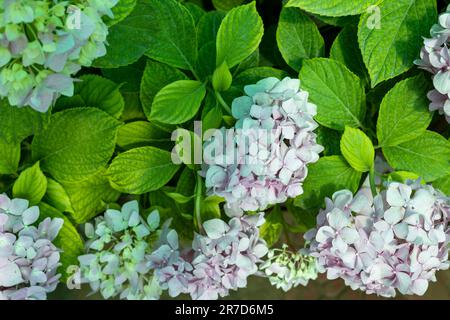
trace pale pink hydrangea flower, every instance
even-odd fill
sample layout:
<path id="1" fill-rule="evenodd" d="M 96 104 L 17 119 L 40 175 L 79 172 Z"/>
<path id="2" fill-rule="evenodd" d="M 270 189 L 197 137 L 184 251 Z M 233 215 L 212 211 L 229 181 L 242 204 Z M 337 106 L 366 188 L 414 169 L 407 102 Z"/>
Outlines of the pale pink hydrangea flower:
<path id="1" fill-rule="evenodd" d="M 308 93 L 300 89 L 300 80 L 287 78 L 281 81 L 275 78 L 267 78 L 254 85 L 245 86 L 246 96 L 235 99 L 232 105 L 232 112 L 237 121 L 231 139 L 226 137 L 213 138 L 210 143 L 206 145 L 204 154 L 209 166 L 205 169 L 206 185 L 209 193 L 218 195 L 226 199 L 226 211 L 231 215 L 240 214 L 244 211 L 253 211 L 264 210 L 270 205 L 284 202 L 289 198 L 293 198 L 303 193 L 302 184 L 307 175 L 307 165 L 316 162 L 319 158 L 319 154 L 324 148 L 316 143 L 316 136 L 313 132 L 319 125 L 312 119 L 316 114 L 316 106 L 308 101 Z"/>
<path id="2" fill-rule="evenodd" d="M 342 278 L 353 290 L 359 289 L 369 294 L 375 294 L 386 297 L 394 297 L 397 289 L 402 294 L 424 295 L 430 281 L 436 281 L 435 274 L 437 270 L 445 270 L 449 268 L 448 249 L 450 234 L 448 223 L 450 216 L 450 199 L 432 187 L 415 182 L 404 184 L 393 182 L 373 199 L 369 189 L 362 188 L 354 198 L 349 190 L 337 191 L 331 199 L 326 199 L 326 207 L 317 217 L 317 228 L 305 233 L 305 238 L 310 241 L 310 254 L 317 258 L 318 271 L 327 274 L 328 279 Z"/>

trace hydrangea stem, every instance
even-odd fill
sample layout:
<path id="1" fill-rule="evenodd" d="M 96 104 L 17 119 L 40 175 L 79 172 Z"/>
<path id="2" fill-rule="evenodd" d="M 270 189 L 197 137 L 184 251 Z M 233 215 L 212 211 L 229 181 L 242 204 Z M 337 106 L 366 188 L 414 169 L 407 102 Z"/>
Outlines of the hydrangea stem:
<path id="1" fill-rule="evenodd" d="M 196 224 L 200 232 L 202 231 L 202 227 L 201 208 L 202 193 L 203 185 L 202 178 L 197 172 L 196 177 L 195 198 L 195 214 Z"/>
<path id="2" fill-rule="evenodd" d="M 375 181 L 375 172 L 374 165 L 371 166 L 369 173 L 369 181 L 371 190 L 373 197 L 375 197 L 377 193 Z"/>
<path id="3" fill-rule="evenodd" d="M 219 92 L 215 91 L 215 95 L 217 99 L 220 104 L 229 115 L 232 115 L 232 113 L 231 109 L 227 103 L 225 101 Z"/>

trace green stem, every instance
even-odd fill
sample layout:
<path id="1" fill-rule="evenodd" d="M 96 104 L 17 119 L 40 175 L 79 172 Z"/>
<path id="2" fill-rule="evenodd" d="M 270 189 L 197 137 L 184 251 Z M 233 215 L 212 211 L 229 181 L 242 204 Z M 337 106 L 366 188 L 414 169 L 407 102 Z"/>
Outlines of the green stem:
<path id="1" fill-rule="evenodd" d="M 215 95 L 218 101 L 224 109 L 229 115 L 233 115 L 232 114 L 231 108 L 228 105 L 224 100 L 220 93 L 216 91 L 215 90 Z"/>
<path id="2" fill-rule="evenodd" d="M 370 186 L 373 197 L 375 197 L 377 193 L 375 182 L 375 173 L 374 166 L 373 164 L 369 172 L 369 178 Z"/>
<path id="3" fill-rule="evenodd" d="M 203 185 L 202 178 L 197 172 L 196 177 L 195 198 L 195 217 L 197 226 L 199 231 L 202 232 L 203 227 L 202 229 L 201 209 L 202 193 Z"/>

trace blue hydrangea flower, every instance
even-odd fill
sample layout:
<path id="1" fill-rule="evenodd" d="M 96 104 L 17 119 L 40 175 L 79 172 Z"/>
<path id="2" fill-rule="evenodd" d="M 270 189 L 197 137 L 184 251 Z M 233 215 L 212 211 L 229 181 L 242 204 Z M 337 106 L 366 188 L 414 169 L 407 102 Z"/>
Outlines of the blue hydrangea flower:
<path id="1" fill-rule="evenodd" d="M 91 66 L 93 60 L 106 54 L 105 46 L 108 28 L 101 18 L 105 15 L 112 17 L 111 9 L 117 4 L 118 0 L 96 1 L 92 0 L 70 1 L 30 0 L 5 0 L 0 2 L 0 98 L 7 98 L 10 105 L 21 107 L 29 106 L 38 111 L 45 112 L 60 95 L 73 96 L 74 87 L 72 75 L 79 71 L 82 66 Z"/>
<path id="2" fill-rule="evenodd" d="M 85 224 L 85 232 L 88 239 L 86 243 L 86 254 L 79 257 L 81 279 L 81 283 L 89 283 L 93 292 L 100 292 L 105 299 L 118 296 L 122 299 L 135 300 L 159 299 L 161 290 L 150 269 L 150 255 L 152 251 L 151 241 L 159 225 L 159 212 L 153 211 L 145 221 L 139 213 L 139 206 L 137 201 L 132 201 L 123 205 L 121 210 L 108 209 L 104 215 L 96 218 L 94 224 L 89 223 Z"/>
<path id="3" fill-rule="evenodd" d="M 35 206 L 29 207 L 28 201 L 23 199 L 10 199 L 6 194 L 0 194 L 0 300 L 46 300 L 47 293 L 54 292 L 61 276 L 57 273 L 60 257 L 60 250 L 52 243 L 60 231 L 64 221 L 58 218 L 53 219 L 47 218 L 36 227 L 35 225 L 39 217 L 39 208 Z"/>

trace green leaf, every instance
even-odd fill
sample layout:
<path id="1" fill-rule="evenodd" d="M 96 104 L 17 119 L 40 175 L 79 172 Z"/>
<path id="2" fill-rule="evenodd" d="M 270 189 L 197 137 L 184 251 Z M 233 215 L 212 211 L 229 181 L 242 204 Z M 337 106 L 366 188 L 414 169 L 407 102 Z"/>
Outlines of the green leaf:
<path id="1" fill-rule="evenodd" d="M 443 177 L 438 179 L 433 182 L 433 187 L 440 190 L 440 191 L 446 195 L 449 195 L 450 193 L 450 175 L 447 175 Z"/>
<path id="2" fill-rule="evenodd" d="M 214 44 L 214 50 L 218 32 L 223 19 L 225 15 L 223 13 L 216 11 L 210 11 L 205 14 L 200 20 L 198 24 L 197 30 L 199 43 L 199 47 L 201 48 L 208 43 L 213 42 Z M 215 62 L 215 56 L 214 59 Z"/>
<path id="3" fill-rule="evenodd" d="M 227 65 L 225 61 L 224 61 L 221 66 L 218 67 L 214 72 L 212 79 L 212 83 L 214 90 L 220 92 L 225 91 L 229 89 L 232 83 L 233 78 Z"/>
<path id="4" fill-rule="evenodd" d="M 153 123 L 145 121 L 137 121 L 135 122 L 130 122 L 119 128 L 117 139 L 117 145 L 124 149 L 129 149 L 142 146 L 149 145 L 156 145 L 167 144 L 168 141 L 170 141 L 170 134 L 156 126 Z"/>
<path id="5" fill-rule="evenodd" d="M 209 196 L 202 200 L 201 205 L 201 214 L 202 220 L 203 222 L 208 220 L 215 219 L 220 219 L 221 217 L 220 203 L 222 203 L 226 200 L 218 196 L 212 195 L 213 196 Z"/>
<path id="6" fill-rule="evenodd" d="M 281 211 L 278 209 L 273 209 L 265 218 L 265 222 L 260 228 L 260 236 L 266 241 L 268 246 L 270 247 L 277 243 L 281 235 L 283 228 L 283 217 Z"/>
<path id="7" fill-rule="evenodd" d="M 380 0 L 329 0 L 325 1 L 311 0 L 291 0 L 285 5 L 288 7 L 299 7 L 304 10 L 312 13 L 321 15 L 334 17 L 339 16 L 344 16 L 355 15 L 363 12 L 372 5 L 376 4 Z"/>
<path id="8" fill-rule="evenodd" d="M 420 178 L 416 173 L 414 173 L 406 171 L 395 171 L 393 172 L 392 172 L 387 175 L 388 181 L 391 180 L 398 182 L 404 183 L 408 180 L 416 180 Z"/>
<path id="9" fill-rule="evenodd" d="M 172 163 L 171 157 L 171 153 L 163 150 L 152 147 L 143 147 L 130 150 L 121 154 L 114 159 L 108 171 L 108 173 L 112 186 L 119 191 L 132 194 L 141 194 L 158 189 L 167 184 L 178 170 L 179 166 Z"/>
<path id="10" fill-rule="evenodd" d="M 74 183 L 67 182 L 62 184 L 69 197 L 71 205 L 72 203 L 73 212 L 71 212 L 71 217 L 77 224 L 81 224 L 87 222 L 106 209 L 108 204 L 111 203 L 116 202 L 120 195 L 121 194 L 112 188 L 106 175 L 106 169 L 102 169 L 101 171 L 85 180 Z"/>
<path id="11" fill-rule="evenodd" d="M 151 110 L 154 98 L 158 92 L 166 86 L 178 80 L 187 80 L 187 77 L 180 71 L 170 66 L 149 60 L 146 65 L 142 79 L 141 84 L 140 97 L 144 111 L 147 117 L 150 118 Z"/>
<path id="12" fill-rule="evenodd" d="M 61 212 L 73 213 L 72 203 L 71 205 L 70 199 L 66 191 L 62 185 L 56 181 L 50 178 L 47 178 L 47 190 L 45 195 L 42 201 L 47 203 Z"/>
<path id="13" fill-rule="evenodd" d="M 56 106 L 56 110 L 60 110 L 78 107 L 96 107 L 116 118 L 120 117 L 124 109 L 124 100 L 120 92 L 120 86 L 108 79 L 95 75 L 84 75 L 80 77 L 81 82 L 77 82 L 75 85 L 74 97 L 63 97 L 59 99 Z"/>
<path id="14" fill-rule="evenodd" d="M 395 146 L 383 148 L 383 152 L 389 164 L 396 170 L 404 170 L 413 172 L 417 174 L 427 182 L 433 181 L 446 175 L 450 174 L 450 142 L 440 135 L 431 131 L 425 131 L 422 135 L 414 139 Z"/>
<path id="15" fill-rule="evenodd" d="M 206 85 L 198 81 L 190 80 L 178 80 L 166 86 L 158 92 L 153 101 L 150 117 L 150 119 L 164 123 L 171 124 L 178 124 L 183 123 L 193 118 L 197 113 L 206 94 Z"/>
<path id="16" fill-rule="evenodd" d="M 12 174 L 17 172 L 20 160 L 21 150 L 20 142 L 7 142 L 4 138 L 0 137 L 0 174 Z"/>
<path id="17" fill-rule="evenodd" d="M 48 217 L 53 219 L 58 218 L 63 219 L 64 223 L 57 237 L 54 242 L 55 246 L 61 249 L 60 258 L 61 265 L 58 271 L 62 273 L 62 281 L 65 281 L 71 275 L 69 267 L 72 266 L 79 266 L 78 257 L 83 254 L 84 248 L 84 243 L 80 235 L 73 224 L 72 224 L 68 218 L 56 209 L 45 203 L 41 202 L 39 205 L 40 209 L 40 220 L 43 220 Z"/>
<path id="18" fill-rule="evenodd" d="M 206 110 L 206 106 L 202 115 L 202 130 L 204 134 L 210 129 L 215 129 L 219 128 L 222 122 L 223 112 L 222 113 L 222 108 L 216 105 L 209 109 L 210 110 Z"/>
<path id="19" fill-rule="evenodd" d="M 327 197 L 331 197 L 334 192 L 344 189 L 348 189 L 354 192 L 358 189 L 361 177 L 361 173 L 351 168 L 342 156 L 330 156 L 320 158 L 318 162 L 310 165 L 308 169 L 308 175 L 303 185 L 304 193 L 295 199 L 294 204 L 304 209 L 313 209 L 321 207 L 325 204 L 324 199 Z"/>
<path id="20" fill-rule="evenodd" d="M 160 20 L 154 17 L 158 17 L 158 13 L 155 9 L 153 3 L 158 1 L 156 0 L 151 1 L 147 0 L 138 0 L 134 10 L 122 21 L 116 24 L 109 29 L 109 33 L 107 38 L 108 46 L 106 55 L 95 60 L 93 66 L 100 68 L 115 68 L 128 65 L 137 61 L 149 49 L 152 44 L 154 33 L 159 27 Z"/>
<path id="21" fill-rule="evenodd" d="M 187 9 L 175 0 L 146 0 L 153 14 L 152 21 L 147 22 L 152 25 L 152 34 L 149 43 L 149 49 L 146 53 L 147 56 L 153 59 L 181 69 L 193 70 L 197 57 L 197 37 L 194 19 Z"/>
<path id="22" fill-rule="evenodd" d="M 252 54 L 258 47 L 263 35 L 264 31 L 262 20 L 258 14 L 255 2 L 251 2 L 250 4 L 237 7 L 231 10 L 226 16 L 222 22 L 218 31 L 216 43 L 217 52 L 216 61 L 216 66 L 220 66 L 225 60 L 230 69 Z"/>
<path id="23" fill-rule="evenodd" d="M 363 60 L 358 44 L 357 33 L 357 29 L 352 25 L 351 25 L 344 28 L 339 34 L 336 38 L 332 45 L 330 53 L 330 57 L 335 60 L 339 61 L 346 65 L 348 69 L 354 73 L 363 80 L 365 84 L 370 82 L 368 72 Z"/>
<path id="24" fill-rule="evenodd" d="M 117 130 L 120 124 L 118 121 L 99 109 L 93 108 L 75 108 L 56 113 L 52 115 L 50 123 L 47 128 L 35 136 L 32 146 L 32 152 L 34 160 L 41 160 L 41 167 L 44 171 L 49 172 L 57 181 L 77 181 L 82 180 L 96 173 L 108 163 L 114 151 L 116 139 Z"/>
<path id="25" fill-rule="evenodd" d="M 297 8 L 288 8 L 286 7 L 282 9 L 276 36 L 279 49 L 284 59 L 294 70 L 299 71 L 302 65 L 303 60 L 323 56 L 324 54 L 324 41 L 315 23 L 305 14 Z"/>
<path id="26" fill-rule="evenodd" d="M 125 19 L 133 10 L 136 6 L 137 0 L 119 0 L 117 4 L 112 8 L 112 10 L 114 17 L 112 19 L 108 17 L 105 18 L 105 23 L 110 27 Z"/>
<path id="27" fill-rule="evenodd" d="M 27 199 L 30 203 L 30 205 L 35 205 L 39 203 L 42 199 L 46 192 L 47 186 L 47 180 L 40 168 L 38 161 L 36 164 L 29 168 L 21 172 L 18 178 L 15 182 L 13 186 L 13 197 L 18 198 Z"/>
<path id="28" fill-rule="evenodd" d="M 212 2 L 214 6 L 217 10 L 224 11 L 228 11 L 237 6 L 241 5 L 244 1 L 245 0 L 212 0 Z"/>
<path id="29" fill-rule="evenodd" d="M 432 114 L 428 109 L 429 102 L 426 96 L 428 89 L 428 83 L 422 75 L 404 80 L 396 84 L 387 94 L 382 101 L 379 112 L 377 124 L 377 136 L 379 141 L 379 145 L 384 147 L 395 146 L 402 143 L 416 138 L 422 135 L 430 123 L 432 118 Z"/>
<path id="30" fill-rule="evenodd" d="M 201 164 L 201 158 L 197 159 L 202 153 L 202 142 L 201 138 L 196 133 L 182 128 L 178 128 L 177 130 L 173 132 L 172 137 L 175 142 L 175 146 L 172 151 L 172 160 L 175 161 L 175 159 L 180 163 L 182 162 L 192 169 L 195 169 L 194 164 Z"/>
<path id="31" fill-rule="evenodd" d="M 363 131 L 346 126 L 340 144 L 342 154 L 349 164 L 356 170 L 362 172 L 367 172 L 371 169 L 374 164 L 375 152 L 372 142 Z"/>
<path id="32" fill-rule="evenodd" d="M 341 132 L 334 130 L 321 126 L 319 126 L 315 131 L 317 138 L 317 143 L 324 147 L 323 155 L 327 156 L 334 155 L 341 155 L 340 146 Z"/>
<path id="33" fill-rule="evenodd" d="M 187 167 L 185 167 L 182 171 L 177 182 L 176 189 L 175 191 L 185 196 L 191 196 L 194 194 L 196 183 L 196 171 L 192 170 Z M 176 205 L 180 212 L 192 215 L 194 211 L 194 198 L 186 204 L 181 204 L 177 203 Z"/>
<path id="34" fill-rule="evenodd" d="M 371 26 L 374 16 L 374 12 L 367 12 L 362 15 L 360 20 L 358 33 L 359 45 L 361 49 L 363 58 L 370 74 L 372 87 L 374 87 L 381 82 L 394 77 L 406 71 L 413 66 L 414 59 L 418 57 L 422 43 L 421 38 L 429 35 L 430 26 L 436 23 L 437 19 L 436 13 L 437 11 L 435 0 L 397 0 L 395 1 L 384 1 L 379 4 L 380 16 L 380 28 L 375 28 Z"/>
<path id="35" fill-rule="evenodd" d="M 365 115 L 366 108 L 364 87 L 360 79 L 350 71 L 341 63 L 332 59 L 316 58 L 304 62 L 303 66 L 300 72 L 300 78 L 303 89 L 309 92 L 311 101 L 317 105 L 318 113 L 315 119 L 324 126 L 338 130 L 344 130 L 345 126 L 360 127 Z"/>
<path id="36" fill-rule="evenodd" d="M 244 87 L 245 85 L 254 84 L 263 79 L 269 77 L 274 77 L 280 79 L 280 80 L 288 76 L 288 73 L 282 70 L 277 69 L 270 67 L 256 67 L 254 68 L 248 69 L 240 73 L 234 80 L 233 85 L 239 87 Z"/>
<path id="37" fill-rule="evenodd" d="M 48 121 L 49 113 L 47 114 L 41 113 L 34 110 L 29 107 L 25 107 L 21 108 L 10 106 L 5 99 L 0 100 L 0 137 L 6 142 L 19 143 L 26 138 L 41 131 Z"/>
<path id="38" fill-rule="evenodd" d="M 194 20 L 195 25 L 198 25 L 198 23 L 200 20 L 206 13 L 199 5 L 192 3 L 188 2 L 183 4 L 185 8 L 189 11 Z"/>
<path id="39" fill-rule="evenodd" d="M 191 201 L 194 197 L 193 195 L 191 196 L 186 196 L 179 193 L 173 192 L 165 192 L 166 195 L 171 198 L 179 204 L 185 204 Z"/>

